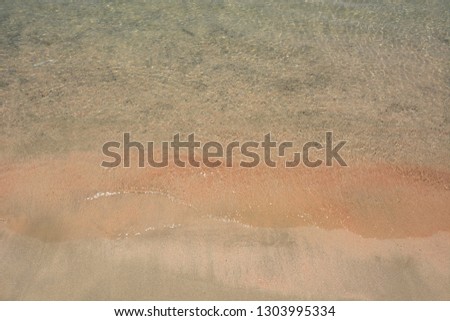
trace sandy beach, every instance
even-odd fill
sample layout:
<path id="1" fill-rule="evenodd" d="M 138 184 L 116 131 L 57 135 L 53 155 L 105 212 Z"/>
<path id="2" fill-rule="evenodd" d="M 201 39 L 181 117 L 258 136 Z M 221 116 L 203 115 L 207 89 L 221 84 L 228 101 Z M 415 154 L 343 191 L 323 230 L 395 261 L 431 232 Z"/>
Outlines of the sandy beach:
<path id="1" fill-rule="evenodd" d="M 431 1 L 425 6 L 419 1 L 308 1 L 288 2 L 256 2 L 200 1 L 196 2 L 134 1 L 2 1 L 0 12 L 0 300 L 450 300 L 450 51 L 449 42 L 450 8 L 447 1 Z M 295 167 L 275 166 L 238 167 L 176 167 L 172 161 L 167 168 L 137 167 L 135 157 L 130 168 L 105 168 L 100 165 L 105 158 L 101 148 L 106 141 L 120 141 L 126 131 L 137 141 L 167 142 L 176 132 L 185 137 L 192 132 L 204 142 L 258 141 L 269 132 L 279 141 L 291 141 L 297 146 L 309 141 L 323 141 L 326 131 L 332 131 L 337 140 L 347 141 L 341 152 L 348 166 Z"/>

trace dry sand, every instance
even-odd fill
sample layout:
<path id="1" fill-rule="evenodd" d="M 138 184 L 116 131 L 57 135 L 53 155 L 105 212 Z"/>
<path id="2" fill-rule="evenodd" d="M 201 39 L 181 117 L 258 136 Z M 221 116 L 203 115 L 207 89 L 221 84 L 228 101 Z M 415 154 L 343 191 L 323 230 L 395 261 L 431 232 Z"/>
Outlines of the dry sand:
<path id="1" fill-rule="evenodd" d="M 0 300 L 17 300 L 276 299 L 301 299 L 450 300 L 450 91 L 449 2 L 444 0 L 422 1 L 309 1 L 289 2 L 218 2 L 58 1 L 2 1 L 0 9 Z M 183 135 L 194 132 L 201 141 L 259 140 L 270 131 L 278 141 L 291 140 L 298 146 L 309 140 L 322 141 L 326 130 L 332 130 L 338 140 L 349 140 L 342 152 L 349 167 L 288 168 L 176 168 L 101 168 L 101 146 L 107 140 L 120 140 L 124 132 L 132 132 L 134 141 L 168 141 L 177 131 Z"/>

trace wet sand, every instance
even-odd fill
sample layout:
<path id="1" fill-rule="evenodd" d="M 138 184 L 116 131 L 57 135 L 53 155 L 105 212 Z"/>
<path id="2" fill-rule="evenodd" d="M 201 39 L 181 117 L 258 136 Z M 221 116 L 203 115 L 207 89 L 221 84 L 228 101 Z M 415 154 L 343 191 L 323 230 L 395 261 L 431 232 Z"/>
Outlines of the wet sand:
<path id="1" fill-rule="evenodd" d="M 2 1 L 0 11 L 0 300 L 72 300 L 277 299 L 450 300 L 450 133 L 449 40 L 450 10 L 448 1 L 359 1 L 235 2 L 221 1 L 175 2 L 31 1 Z M 348 141 L 341 153 L 349 167 L 290 168 L 205 168 L 101 168 L 101 147 L 105 141 L 119 140 L 129 131 L 137 142 L 170 140 L 175 133 L 194 133 L 202 142 L 259 141 L 269 131 L 277 141 L 292 141 L 296 147 L 310 140 L 323 141 L 325 131 L 333 131 L 335 139 Z"/>
<path id="2" fill-rule="evenodd" d="M 103 169 L 98 164 L 98 155 L 72 154 L 63 158 L 43 158 L 37 161 L 2 168 L 1 184 L 2 188 L 2 256 L 10 262 L 2 267 L 2 299 L 330 299 L 448 299 L 450 282 L 448 245 L 450 240 L 449 193 L 450 177 L 448 173 L 422 168 L 364 165 L 347 168 L 257 168 L 253 169 L 227 168 L 129 168 Z"/>
<path id="3" fill-rule="evenodd" d="M 287 168 L 282 165 L 272 168 L 262 165 L 255 168 L 224 167 L 210 168 L 205 166 L 180 168 L 172 164 L 166 168 L 102 168 L 99 164 L 102 158 L 84 153 L 57 158 L 42 158 L 37 161 L 3 167 L 3 174 L 1 178 L 2 221 L 14 231 L 46 241 L 61 241 L 75 238 L 102 237 L 113 239 L 171 226 L 197 225 L 209 220 L 239 223 L 244 226 L 266 228 L 293 228 L 305 226 L 314 226 L 324 229 L 343 229 L 366 238 L 393 238 L 426 237 L 438 232 L 450 232 L 450 217 L 447 210 L 450 204 L 450 173 L 427 168 L 373 164 L 365 164 L 342 167 L 309 168 L 305 167 Z"/>

